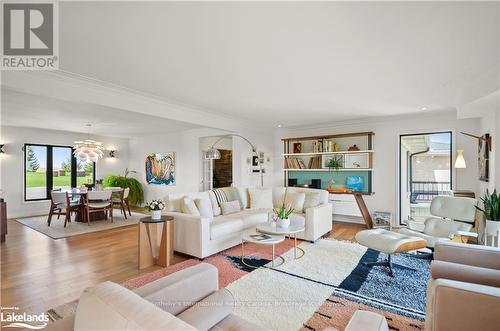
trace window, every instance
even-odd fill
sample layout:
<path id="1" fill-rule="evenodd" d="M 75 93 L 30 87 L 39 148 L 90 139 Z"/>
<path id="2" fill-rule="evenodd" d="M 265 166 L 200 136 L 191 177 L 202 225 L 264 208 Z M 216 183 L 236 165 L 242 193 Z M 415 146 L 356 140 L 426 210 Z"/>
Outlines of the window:
<path id="1" fill-rule="evenodd" d="M 54 189 L 59 189 L 66 190 L 84 184 L 95 184 L 95 164 L 92 162 L 82 162 L 76 159 L 72 153 L 72 147 L 68 146 L 58 146 L 34 144 L 25 144 L 24 148 L 25 158 L 25 162 L 24 166 L 25 172 L 25 192 L 24 196 L 26 201 L 46 200 L 50 198 L 50 192 Z"/>

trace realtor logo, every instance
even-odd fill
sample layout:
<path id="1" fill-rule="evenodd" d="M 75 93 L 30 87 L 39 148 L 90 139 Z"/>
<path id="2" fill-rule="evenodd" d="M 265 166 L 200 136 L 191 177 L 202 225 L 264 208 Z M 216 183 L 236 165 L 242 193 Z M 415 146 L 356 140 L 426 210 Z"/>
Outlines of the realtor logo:
<path id="1" fill-rule="evenodd" d="M 2 68 L 9 70 L 32 70 L 57 69 L 57 36 L 56 32 L 58 27 L 56 23 L 57 3 L 53 3 L 44 1 L 46 2 L 28 3 L 3 3 L 3 51 Z"/>

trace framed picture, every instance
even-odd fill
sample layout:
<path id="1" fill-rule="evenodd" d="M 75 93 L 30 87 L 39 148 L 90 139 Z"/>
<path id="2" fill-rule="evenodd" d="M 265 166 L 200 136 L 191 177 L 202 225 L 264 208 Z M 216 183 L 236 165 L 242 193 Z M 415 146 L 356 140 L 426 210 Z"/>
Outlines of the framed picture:
<path id="1" fill-rule="evenodd" d="M 481 137 L 484 139 L 479 139 L 478 148 L 478 161 L 479 175 L 479 179 L 482 181 L 488 182 L 489 180 L 489 148 L 488 144 L 489 138 L 489 134 L 486 134 Z"/>
<path id="2" fill-rule="evenodd" d="M 165 154 L 157 153 L 153 153 L 146 156 L 145 162 L 145 166 L 146 180 L 147 184 L 172 186 L 175 185 L 175 152 L 163 153 Z"/>
<path id="3" fill-rule="evenodd" d="M 373 214 L 373 224 L 375 228 L 380 227 L 386 228 L 390 228 L 391 222 L 391 214 L 392 213 L 388 212 L 375 211 Z"/>
<path id="4" fill-rule="evenodd" d="M 294 143 L 293 146 L 293 153 L 301 153 L 302 151 L 302 143 Z"/>

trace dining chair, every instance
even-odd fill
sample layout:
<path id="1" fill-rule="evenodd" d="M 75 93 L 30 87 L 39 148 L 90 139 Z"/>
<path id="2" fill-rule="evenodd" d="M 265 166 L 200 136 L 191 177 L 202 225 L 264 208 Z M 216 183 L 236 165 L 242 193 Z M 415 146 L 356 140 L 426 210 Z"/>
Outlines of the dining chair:
<path id="1" fill-rule="evenodd" d="M 128 213 L 129 211 L 129 216 L 131 216 L 130 206 L 129 201 L 130 187 L 129 189 L 128 187 L 124 189 L 123 200 L 125 204 L 127 207 Z"/>
<path id="2" fill-rule="evenodd" d="M 111 221 L 113 223 L 113 212 L 111 196 L 112 192 L 111 190 L 105 190 L 101 191 L 88 191 L 85 197 L 84 196 L 85 202 L 85 206 L 87 222 L 90 227 L 90 214 L 97 212 L 105 212 L 107 218 L 107 214 L 109 210 Z"/>
<path id="3" fill-rule="evenodd" d="M 79 202 L 71 200 L 67 192 L 53 191 L 51 193 L 51 204 L 47 223 L 50 227 L 52 218 L 52 217 L 56 211 L 58 215 L 58 220 L 64 209 L 65 219 L 64 223 L 64 227 L 66 227 L 67 223 L 71 221 L 71 213 L 76 212 L 82 212 L 82 204 Z"/>
<path id="4" fill-rule="evenodd" d="M 127 220 L 126 209 L 125 207 L 126 205 L 125 199 L 128 198 L 129 190 L 131 189 L 127 188 L 124 188 L 126 189 L 122 189 L 118 192 L 114 192 L 112 200 L 113 206 L 117 206 L 120 208 L 121 214 L 122 212 Z"/>

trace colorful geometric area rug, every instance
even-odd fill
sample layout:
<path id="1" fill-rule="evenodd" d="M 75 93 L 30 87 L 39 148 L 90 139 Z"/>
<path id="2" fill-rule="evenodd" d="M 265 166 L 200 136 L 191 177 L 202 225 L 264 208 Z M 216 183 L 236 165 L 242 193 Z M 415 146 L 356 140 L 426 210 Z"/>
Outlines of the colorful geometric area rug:
<path id="1" fill-rule="evenodd" d="M 265 245 L 245 244 L 246 262 L 263 267 L 256 269 L 250 268 L 241 262 L 241 247 L 237 246 L 205 259 L 203 263 L 210 263 L 218 268 L 220 288 L 225 287 L 234 295 L 236 301 L 235 314 L 271 330 L 321 330 L 327 327 L 333 327 L 342 330 L 357 309 L 368 310 L 384 315 L 391 330 L 424 330 L 424 325 L 427 282 L 430 276 L 430 261 L 403 254 L 393 255 L 394 277 L 389 277 L 386 267 L 374 266 L 365 266 L 364 262 L 375 261 L 387 258 L 382 254 L 355 243 L 326 239 L 321 239 L 314 243 L 302 242 L 299 246 L 306 252 L 302 258 L 295 260 L 293 253 L 293 240 L 287 240 L 276 247 L 276 253 L 283 255 L 286 261 L 283 265 L 271 269 L 271 248 Z M 131 279 L 121 285 L 130 289 L 134 289 L 170 274 L 202 262 L 196 259 L 190 259 L 166 268 Z M 77 301 L 49 310 L 50 315 L 58 319 L 75 312 Z"/>

